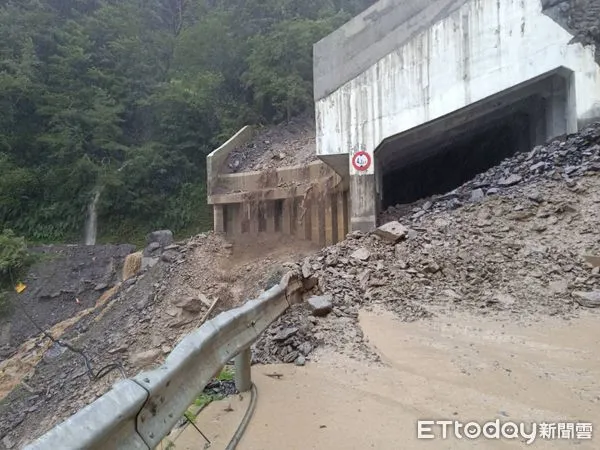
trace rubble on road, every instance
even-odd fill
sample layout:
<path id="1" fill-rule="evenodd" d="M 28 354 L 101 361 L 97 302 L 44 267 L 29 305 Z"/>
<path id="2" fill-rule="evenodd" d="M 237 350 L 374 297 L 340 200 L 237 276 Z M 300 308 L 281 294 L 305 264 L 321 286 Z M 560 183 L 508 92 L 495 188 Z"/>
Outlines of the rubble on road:
<path id="1" fill-rule="evenodd" d="M 363 344 L 358 321 L 358 310 L 380 306 L 394 312 L 400 320 L 407 322 L 465 310 L 479 314 L 511 316 L 514 320 L 527 321 L 539 315 L 558 315 L 568 320 L 582 309 L 599 307 L 600 269 L 593 255 L 600 255 L 600 243 L 597 233 L 600 214 L 600 124 L 595 124 L 581 133 L 513 157 L 448 194 L 431 200 L 416 214 L 399 215 L 394 209 L 385 215 L 394 221 L 369 234 L 353 233 L 344 241 L 290 266 L 307 281 L 313 295 L 328 295 L 332 300 L 332 312 L 325 318 L 313 317 L 309 303 L 293 307 L 255 346 L 255 362 L 290 362 L 294 351 L 307 342 L 312 348 L 306 357 L 309 361 L 317 347 L 329 347 L 354 357 L 378 360 Z M 282 327 L 303 329 L 284 342 L 272 338 Z"/>

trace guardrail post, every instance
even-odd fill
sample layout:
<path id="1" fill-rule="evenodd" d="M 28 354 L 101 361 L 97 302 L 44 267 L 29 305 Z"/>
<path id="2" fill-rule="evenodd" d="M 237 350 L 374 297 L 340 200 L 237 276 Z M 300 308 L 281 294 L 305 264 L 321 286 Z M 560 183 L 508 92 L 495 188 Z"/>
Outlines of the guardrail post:
<path id="1" fill-rule="evenodd" d="M 236 389 L 240 392 L 246 392 L 250 390 L 252 385 L 251 376 L 251 351 L 250 346 L 240 352 L 235 358 L 234 362 L 235 364 L 235 374 L 234 378 Z"/>

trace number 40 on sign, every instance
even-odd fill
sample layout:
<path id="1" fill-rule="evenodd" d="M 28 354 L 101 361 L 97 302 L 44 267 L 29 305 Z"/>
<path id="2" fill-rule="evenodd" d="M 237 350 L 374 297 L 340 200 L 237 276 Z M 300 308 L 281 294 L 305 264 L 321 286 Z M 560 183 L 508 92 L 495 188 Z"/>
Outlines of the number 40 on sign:
<path id="1" fill-rule="evenodd" d="M 371 157 L 368 153 L 363 151 L 359 151 L 353 155 L 352 160 L 353 167 L 358 171 L 364 171 L 368 170 L 371 164 Z"/>

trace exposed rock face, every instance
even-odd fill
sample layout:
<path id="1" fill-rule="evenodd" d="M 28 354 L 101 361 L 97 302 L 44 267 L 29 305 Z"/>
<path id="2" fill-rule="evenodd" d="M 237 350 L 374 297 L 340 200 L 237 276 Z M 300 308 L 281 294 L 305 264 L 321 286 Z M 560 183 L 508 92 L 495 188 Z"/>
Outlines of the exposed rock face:
<path id="1" fill-rule="evenodd" d="M 553 19 L 574 36 L 574 42 L 579 42 L 585 45 L 594 45 L 596 50 L 596 60 L 600 65 L 600 0 L 541 0 L 544 13 Z"/>

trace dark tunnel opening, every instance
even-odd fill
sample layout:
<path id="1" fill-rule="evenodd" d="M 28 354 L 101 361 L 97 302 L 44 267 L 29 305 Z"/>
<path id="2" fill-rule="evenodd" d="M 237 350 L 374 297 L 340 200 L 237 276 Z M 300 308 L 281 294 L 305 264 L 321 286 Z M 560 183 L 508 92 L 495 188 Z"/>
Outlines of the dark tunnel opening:
<path id="1" fill-rule="evenodd" d="M 435 195 L 444 194 L 455 189 L 479 174 L 498 164 L 504 159 L 520 151 L 531 150 L 530 121 L 526 114 L 515 114 L 502 120 L 484 127 L 476 127 L 446 142 L 438 141 L 413 149 L 413 153 L 432 155 L 383 173 L 382 185 L 383 191 L 382 206 L 384 210 L 391 206 L 411 203 Z"/>

